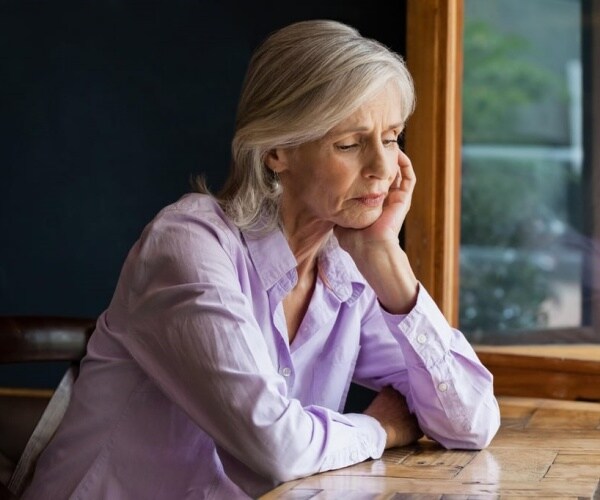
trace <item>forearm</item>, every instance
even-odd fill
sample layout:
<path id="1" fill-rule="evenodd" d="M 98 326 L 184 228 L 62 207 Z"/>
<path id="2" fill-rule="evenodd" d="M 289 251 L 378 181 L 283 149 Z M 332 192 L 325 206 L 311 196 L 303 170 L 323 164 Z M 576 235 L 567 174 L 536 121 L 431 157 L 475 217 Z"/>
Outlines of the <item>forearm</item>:
<path id="1" fill-rule="evenodd" d="M 407 368 L 408 398 L 410 406 L 417 416 L 424 432 L 449 448 L 480 448 L 486 446 L 496 431 L 499 421 L 498 409 L 493 393 L 492 377 L 478 359 L 472 348 L 462 334 L 450 326 L 426 291 L 421 288 L 417 303 L 409 315 L 399 324 L 396 316 L 384 314 L 388 327 L 394 334 L 402 350 L 403 358 Z"/>
<path id="2" fill-rule="evenodd" d="M 418 292 L 418 283 L 405 253 L 396 242 L 363 247 L 354 251 L 352 256 L 358 268 L 374 291 L 380 303 L 384 309 L 392 314 L 406 314 L 412 309 L 416 301 Z"/>
<path id="3" fill-rule="evenodd" d="M 491 375 L 482 365 L 464 337 L 459 331 L 452 329 L 422 285 L 419 290 L 416 304 L 405 317 L 385 313 L 372 297 L 375 313 L 369 314 L 364 324 L 361 339 L 361 353 L 355 369 L 354 381 L 368 387 L 379 387 L 391 386 L 406 396 L 409 408 L 418 418 L 420 427 L 429 436 L 449 448 L 481 448 L 487 444 L 496 431 L 499 420 L 498 408 L 494 397 Z"/>

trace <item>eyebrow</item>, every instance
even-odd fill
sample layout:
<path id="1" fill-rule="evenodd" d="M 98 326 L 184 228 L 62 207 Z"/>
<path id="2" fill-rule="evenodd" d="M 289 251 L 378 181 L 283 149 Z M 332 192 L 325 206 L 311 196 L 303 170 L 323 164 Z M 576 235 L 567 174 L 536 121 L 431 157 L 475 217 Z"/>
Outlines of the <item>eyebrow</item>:
<path id="1" fill-rule="evenodd" d="M 346 129 L 339 130 L 333 130 L 331 134 L 336 136 L 338 135 L 342 135 L 350 133 L 365 132 L 369 131 L 371 128 L 364 126 L 358 126 L 354 127 L 350 127 Z M 401 121 L 400 123 L 390 124 L 383 132 L 387 132 L 394 129 L 398 129 L 403 127 L 403 123 Z"/>

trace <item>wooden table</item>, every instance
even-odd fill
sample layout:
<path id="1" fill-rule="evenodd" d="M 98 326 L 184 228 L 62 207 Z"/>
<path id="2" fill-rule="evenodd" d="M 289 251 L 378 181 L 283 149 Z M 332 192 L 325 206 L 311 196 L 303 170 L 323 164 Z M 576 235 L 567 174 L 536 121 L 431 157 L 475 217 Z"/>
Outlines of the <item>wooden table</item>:
<path id="1" fill-rule="evenodd" d="M 449 451 L 424 438 L 415 445 L 386 451 L 382 459 L 376 460 L 286 483 L 264 496 L 262 500 L 285 499 L 337 499 L 350 500 L 383 499 L 512 499 L 534 497 L 546 499 L 579 499 L 600 498 L 600 404 L 594 403 L 522 398 L 499 397 L 502 419 L 501 429 L 490 446 L 482 451 Z"/>

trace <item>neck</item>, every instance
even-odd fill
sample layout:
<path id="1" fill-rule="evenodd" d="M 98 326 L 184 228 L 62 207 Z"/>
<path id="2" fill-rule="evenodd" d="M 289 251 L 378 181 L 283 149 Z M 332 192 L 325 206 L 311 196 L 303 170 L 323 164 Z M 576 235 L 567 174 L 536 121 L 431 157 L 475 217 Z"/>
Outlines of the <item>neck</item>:
<path id="1" fill-rule="evenodd" d="M 313 277 L 316 268 L 318 253 L 330 236 L 333 228 L 333 224 L 308 217 L 302 215 L 297 213 L 291 213 L 282 206 L 281 217 L 282 224 L 285 236 L 298 264 L 297 269 L 299 281 L 306 277 Z"/>

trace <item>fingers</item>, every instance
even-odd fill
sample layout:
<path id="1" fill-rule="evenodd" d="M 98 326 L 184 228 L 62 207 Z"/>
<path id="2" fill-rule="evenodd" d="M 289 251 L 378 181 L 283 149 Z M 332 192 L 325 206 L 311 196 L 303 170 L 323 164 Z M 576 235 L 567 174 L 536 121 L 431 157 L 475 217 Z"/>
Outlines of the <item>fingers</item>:
<path id="1" fill-rule="evenodd" d="M 401 183 L 400 188 L 406 187 L 406 188 L 410 187 L 411 193 L 416 183 L 416 175 L 413 168 L 412 163 L 408 156 L 404 152 L 400 150 L 398 158 L 399 171 L 401 179 Z"/>
<path id="2" fill-rule="evenodd" d="M 390 188 L 390 193 L 393 196 L 394 200 L 405 204 L 407 210 L 410 206 L 412 195 L 416 182 L 416 176 L 410 159 L 403 151 L 399 150 L 398 155 L 398 173 Z"/>
<path id="3" fill-rule="evenodd" d="M 395 178 L 391 185 L 390 190 L 392 190 L 399 189 L 401 185 L 402 177 L 400 169 L 400 167 L 399 167 Z"/>
<path id="4" fill-rule="evenodd" d="M 399 202 L 410 206 L 410 202 L 416 182 L 416 176 L 409 157 L 399 149 L 398 154 L 398 170 L 396 176 L 389 189 L 390 199 L 391 202 Z"/>

